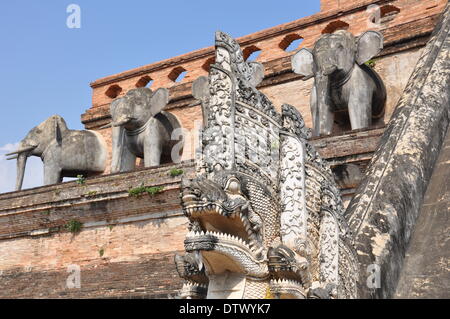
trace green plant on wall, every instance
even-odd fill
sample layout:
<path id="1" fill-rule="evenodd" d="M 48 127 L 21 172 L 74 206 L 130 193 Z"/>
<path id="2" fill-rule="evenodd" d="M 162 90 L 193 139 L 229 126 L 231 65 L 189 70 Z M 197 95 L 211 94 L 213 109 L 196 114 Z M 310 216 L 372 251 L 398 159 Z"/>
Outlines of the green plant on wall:
<path id="1" fill-rule="evenodd" d="M 129 196 L 134 196 L 136 197 L 146 193 L 150 195 L 154 195 L 161 192 L 164 188 L 163 186 L 155 186 L 149 187 L 142 186 L 135 188 L 128 190 Z"/>
<path id="2" fill-rule="evenodd" d="M 51 227 L 49 228 L 49 232 L 59 232 L 61 228 L 59 227 L 61 226 L 53 226 L 55 227 Z"/>
<path id="3" fill-rule="evenodd" d="M 77 175 L 77 178 L 76 183 L 80 185 L 84 185 L 86 180 L 84 176 L 82 175 Z"/>
<path id="4" fill-rule="evenodd" d="M 153 187 L 148 187 L 146 190 L 146 192 L 150 195 L 154 195 L 161 192 L 164 189 L 163 186 L 155 186 Z"/>
<path id="5" fill-rule="evenodd" d="M 142 184 L 140 187 L 138 187 L 128 190 L 129 197 L 130 196 L 134 196 L 136 197 L 141 195 L 146 192 L 145 191 L 146 187 L 145 188 Z"/>
<path id="6" fill-rule="evenodd" d="M 99 251 L 99 256 L 102 257 L 103 257 L 105 251 L 104 248 L 101 248 Z"/>
<path id="7" fill-rule="evenodd" d="M 374 59 L 370 59 L 372 60 L 367 60 L 369 61 L 365 62 L 365 65 L 371 68 L 374 68 L 376 65 L 376 61 Z"/>
<path id="8" fill-rule="evenodd" d="M 67 230 L 72 233 L 78 233 L 81 229 L 83 225 L 80 221 L 73 219 L 66 223 L 65 228 Z"/>
<path id="9" fill-rule="evenodd" d="M 183 174 L 183 170 L 174 168 L 170 170 L 170 175 L 171 177 L 175 177 Z"/>

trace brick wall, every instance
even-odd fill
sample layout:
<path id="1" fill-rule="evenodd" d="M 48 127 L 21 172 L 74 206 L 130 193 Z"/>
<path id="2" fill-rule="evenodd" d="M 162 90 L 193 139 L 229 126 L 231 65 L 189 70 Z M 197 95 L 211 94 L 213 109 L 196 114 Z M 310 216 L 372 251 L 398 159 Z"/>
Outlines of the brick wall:
<path id="1" fill-rule="evenodd" d="M 177 273 L 173 261 L 173 256 L 176 252 L 144 255 L 138 255 L 131 261 L 112 262 L 107 257 L 94 259 L 80 267 L 80 288 L 67 286 L 67 279 L 72 273 L 67 266 L 62 268 L 37 269 L 20 267 L 3 271 L 0 277 L 1 287 L 0 298 L 134 298 L 166 298 L 175 296 L 176 292 L 183 284 Z"/>
<path id="2" fill-rule="evenodd" d="M 166 297 L 180 288 L 181 282 L 177 275 L 173 261 L 175 253 L 184 250 L 183 242 L 187 231 L 187 220 L 180 210 L 179 191 L 180 177 L 170 177 L 169 170 L 175 167 L 184 171 L 184 176 L 192 176 L 194 163 L 188 162 L 181 165 L 144 169 L 127 173 L 89 178 L 83 186 L 73 182 L 41 187 L 22 191 L 0 194 L 0 291 L 0 298 L 39 298 L 80 297 L 113 298 Z M 146 194 L 136 197 L 128 195 L 128 189 L 140 186 L 143 182 L 145 186 L 164 186 L 163 191 L 153 196 Z M 72 264 L 80 267 L 81 288 L 71 288 L 65 284 L 69 276 L 68 269 Z M 82 222 L 81 232 L 71 232 L 64 227 L 72 220 Z"/>

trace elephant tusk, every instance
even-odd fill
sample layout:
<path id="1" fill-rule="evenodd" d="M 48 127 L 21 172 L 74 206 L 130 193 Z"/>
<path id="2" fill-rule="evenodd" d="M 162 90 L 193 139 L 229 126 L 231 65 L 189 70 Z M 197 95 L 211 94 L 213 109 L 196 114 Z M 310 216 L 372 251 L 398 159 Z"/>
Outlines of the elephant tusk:
<path id="1" fill-rule="evenodd" d="M 188 105 L 188 107 L 191 107 L 199 105 L 203 102 L 200 101 L 195 101 L 197 102 L 194 102 Z"/>
<path id="2" fill-rule="evenodd" d="M 103 126 L 102 126 L 98 129 L 104 129 L 109 128 L 113 126 L 112 123 L 108 123 L 110 124 L 107 124 Z"/>
<path id="3" fill-rule="evenodd" d="M 5 156 L 9 156 L 18 154 L 32 150 L 37 147 L 35 146 L 31 146 L 26 148 L 18 150 L 17 151 L 6 154 L 5 155 Z"/>
<path id="4" fill-rule="evenodd" d="M 13 152 L 3 155 L 7 157 L 10 156 L 17 154 L 21 153 L 19 152 L 21 151 L 17 151 Z"/>
<path id="5" fill-rule="evenodd" d="M 18 155 L 15 155 L 13 156 L 5 159 L 8 160 L 13 160 L 18 158 Z"/>
<path id="6" fill-rule="evenodd" d="M 103 129 L 113 127 L 117 127 L 122 126 L 133 120 L 137 120 L 135 119 L 137 118 L 129 117 L 125 119 L 117 122 L 112 122 L 103 126 L 100 127 L 100 129 Z"/>

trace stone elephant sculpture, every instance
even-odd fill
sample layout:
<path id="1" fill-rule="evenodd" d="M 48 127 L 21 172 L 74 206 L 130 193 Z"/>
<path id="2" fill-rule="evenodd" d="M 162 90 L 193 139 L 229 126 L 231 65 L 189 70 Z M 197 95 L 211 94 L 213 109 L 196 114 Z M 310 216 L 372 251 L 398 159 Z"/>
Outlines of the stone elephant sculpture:
<path id="1" fill-rule="evenodd" d="M 171 161 L 171 151 L 175 143 L 171 138 L 173 130 L 180 127 L 176 118 L 171 114 L 161 110 L 167 105 L 169 98 L 168 90 L 164 88 L 160 88 L 154 92 L 151 89 L 143 87 L 130 90 L 126 95 L 113 101 L 110 106 L 110 111 L 112 119 L 111 123 L 102 127 L 103 128 L 112 127 L 112 154 L 111 173 L 129 171 L 135 168 L 136 158 L 143 158 L 145 167 L 155 166 Z"/>
<path id="2" fill-rule="evenodd" d="M 69 130 L 63 118 L 57 115 L 53 115 L 37 126 L 33 128 L 19 144 L 17 151 L 5 155 L 8 156 L 13 156 L 7 159 L 17 159 L 17 167 L 16 190 L 21 190 L 23 181 L 27 158 L 30 156 L 37 156 L 42 159 L 44 168 L 44 185 L 47 185 L 62 182 L 63 177 L 76 177 L 79 175 L 88 176 L 100 174 L 104 171 L 106 166 L 107 152 L 106 144 L 102 136 L 97 132 L 85 130 L 81 131 L 77 130 Z"/>
<path id="3" fill-rule="evenodd" d="M 334 118 L 336 112 L 348 111 L 352 130 L 356 129 L 367 128 L 371 125 L 372 119 L 383 115 L 386 98 L 386 89 L 379 75 L 365 63 L 378 54 L 383 49 L 383 37 L 381 33 L 374 31 L 368 31 L 356 38 L 350 32 L 339 30 L 332 34 L 324 34 L 316 42 L 312 50 L 305 48 L 298 51 L 292 58 L 293 72 L 304 76 L 304 80 L 314 77 L 314 83 L 311 93 L 310 102 L 313 124 L 313 132 L 314 136 L 331 134 L 333 126 Z"/>

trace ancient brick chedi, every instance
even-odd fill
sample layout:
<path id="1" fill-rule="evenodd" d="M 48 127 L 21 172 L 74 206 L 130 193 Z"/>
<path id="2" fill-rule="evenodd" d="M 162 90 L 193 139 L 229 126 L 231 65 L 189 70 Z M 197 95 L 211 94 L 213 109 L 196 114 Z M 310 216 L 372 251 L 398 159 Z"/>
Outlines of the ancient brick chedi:
<path id="1" fill-rule="evenodd" d="M 105 156 L 100 158 L 103 166 L 86 179 L 0 194 L 0 297 L 122 298 L 213 297 L 336 298 L 449 297 L 448 186 L 449 159 L 448 147 L 449 89 L 448 9 L 446 0 L 322 0 L 320 13 L 232 40 L 220 32 L 217 45 L 99 79 L 92 83 L 92 105 L 81 117 L 89 136 L 104 140 Z M 362 126 L 352 125 L 349 99 L 340 99 L 341 89 L 352 82 L 349 70 L 334 74 L 334 80 L 324 84 L 333 89 L 331 95 L 321 95 L 321 106 L 338 106 L 323 123 L 331 124 L 322 135 L 310 137 L 310 130 L 316 127 L 310 101 L 316 78 L 307 79 L 292 63 L 293 56 L 315 46 L 320 39 L 332 39 L 352 33 L 356 43 L 367 35 L 381 35 L 376 56 L 360 65 L 360 58 L 352 67 L 362 74 L 377 74 L 385 88 L 385 104 L 374 103 Z M 168 157 L 169 143 L 177 143 L 180 160 Z M 203 122 L 202 152 L 196 154 L 196 136 Z M 180 145 L 177 127 L 188 133 Z M 158 152 L 144 152 L 149 140 Z M 363 92 L 384 93 L 370 85 Z M 286 49 L 295 41 L 302 41 L 295 50 Z M 258 50 L 261 54 L 252 62 L 249 56 Z M 58 141 L 57 130 L 50 130 L 53 141 Z M 183 80 L 177 80 L 182 71 L 187 73 Z M 336 242 L 326 239 L 335 235 Z"/>

